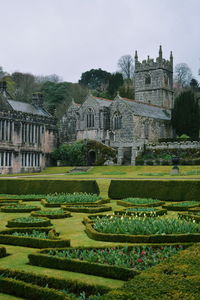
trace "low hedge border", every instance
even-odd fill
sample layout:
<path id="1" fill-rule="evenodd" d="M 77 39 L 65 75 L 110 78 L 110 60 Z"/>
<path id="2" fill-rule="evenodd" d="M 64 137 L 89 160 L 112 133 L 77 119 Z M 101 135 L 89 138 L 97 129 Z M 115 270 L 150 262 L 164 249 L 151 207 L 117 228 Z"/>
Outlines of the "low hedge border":
<path id="1" fill-rule="evenodd" d="M 41 266 L 43 267 L 59 269 L 64 270 L 81 273 L 99 276 L 105 277 L 122 280 L 127 280 L 134 277 L 135 275 L 139 274 L 139 271 L 131 269 L 126 268 L 103 264 L 84 261 L 77 259 L 70 259 L 53 256 L 46 254 L 50 250 L 45 250 L 35 254 L 28 254 L 29 262 L 33 265 Z"/>
<path id="2" fill-rule="evenodd" d="M 45 199 L 42 199 L 41 202 L 42 205 L 46 207 L 61 207 L 61 205 L 68 205 L 70 206 L 75 205 L 73 206 L 78 205 L 87 205 L 98 204 L 96 205 L 108 203 L 111 201 L 107 199 L 108 200 L 98 200 L 95 202 L 81 202 L 65 203 L 47 203 L 49 202 Z"/>
<path id="3" fill-rule="evenodd" d="M 182 219 L 189 221 L 195 221 L 196 223 L 200 223 L 200 216 L 194 214 L 182 213 L 178 213 L 179 218 Z"/>
<path id="4" fill-rule="evenodd" d="M 33 211 L 32 213 L 31 211 L 31 216 L 36 217 L 41 217 L 45 216 L 46 218 L 53 219 L 58 219 L 71 217 L 71 213 L 66 211 L 62 214 L 55 214 L 57 215 L 48 214 L 42 215 L 35 211 Z"/>
<path id="5" fill-rule="evenodd" d="M 12 208 L 7 208 L 7 206 L 2 206 L 0 209 L 1 212 L 10 213 L 16 213 L 21 212 L 19 213 L 24 213 L 28 212 L 41 210 L 41 208 L 40 207 L 28 208 L 24 207 L 26 208 L 20 208 L 16 209 Z"/>
<path id="6" fill-rule="evenodd" d="M 117 203 L 117 205 L 119 205 L 127 207 L 155 207 L 163 205 L 166 202 L 162 201 L 158 201 L 154 203 L 150 204 L 134 204 L 130 202 L 127 202 L 123 200 L 118 200 Z"/>
<path id="7" fill-rule="evenodd" d="M 41 217 L 40 216 L 41 220 L 40 222 L 32 222 L 34 223 L 26 222 L 17 222 L 16 219 L 9 220 L 6 226 L 7 227 L 13 227 L 17 228 L 22 227 L 46 227 L 51 226 L 53 225 L 49 219 L 45 217 Z"/>
<path id="8" fill-rule="evenodd" d="M 6 244 L 19 246 L 35 248 L 52 248 L 65 247 L 69 247 L 70 245 L 70 240 L 58 239 L 43 239 L 30 237 L 18 236 L 13 236 L 9 233 L 17 232 L 15 231 L 22 232 L 32 232 L 33 230 L 37 230 L 48 233 L 51 228 L 41 228 L 35 227 L 33 228 L 14 228 L 1 231 L 0 232 L 0 243 L 2 244 Z"/>
<path id="9" fill-rule="evenodd" d="M 104 205 L 85 207 L 81 207 L 69 206 L 61 205 L 61 208 L 64 209 L 65 209 L 71 212 L 84 213 L 96 213 L 110 211 L 112 210 L 112 207 L 104 206 Z"/>
<path id="10" fill-rule="evenodd" d="M 114 199 L 121 199 L 131 197 L 149 198 L 158 199 L 162 201 L 182 201 L 186 200 L 189 201 L 191 200 L 200 201 L 200 192 L 199 194 L 200 186 L 200 180 L 179 180 L 181 181 L 173 180 L 111 180 L 111 185 L 110 183 L 108 194 L 109 198 Z"/>
<path id="11" fill-rule="evenodd" d="M 15 204 L 13 203 L 18 204 L 20 203 L 20 204 L 24 202 L 21 200 L 8 200 L 4 199 L 6 200 L 0 200 L 0 206 L 10 205 L 10 203 L 11 203 Z"/>
<path id="12" fill-rule="evenodd" d="M 152 212 L 152 213 L 148 211 L 143 211 L 145 212 L 140 211 L 136 212 L 138 211 L 126 211 L 126 209 L 125 209 L 118 211 L 114 211 L 114 214 L 117 215 L 122 215 L 133 216 L 137 216 L 144 217 L 144 216 L 148 217 L 152 217 L 161 216 L 167 214 L 167 209 L 159 208 L 157 208 L 157 210 Z"/>
<path id="13" fill-rule="evenodd" d="M 163 235 L 159 234 L 155 235 L 135 235 L 117 234 L 101 233 L 95 230 L 92 223 L 87 223 L 86 226 L 85 232 L 87 233 L 88 237 L 95 240 L 111 242 L 133 243 L 179 243 L 196 242 L 200 242 L 200 233 L 190 234 L 169 234 Z"/>
<path id="14" fill-rule="evenodd" d="M 189 207 L 188 212 L 200 212 L 200 207 L 196 207 L 192 208 L 190 208 Z"/>
<path id="15" fill-rule="evenodd" d="M 0 258 L 7 256 L 6 249 L 5 247 L 0 247 Z"/>
<path id="16" fill-rule="evenodd" d="M 31 283 L 39 286 L 44 287 L 48 285 L 49 288 L 61 290 L 66 289 L 73 293 L 78 295 L 82 292 L 85 291 L 86 295 L 96 294 L 101 293 L 99 294 L 103 294 L 111 290 L 110 288 L 104 286 L 91 284 L 81 281 L 74 280 L 61 278 L 62 277 L 51 277 L 47 275 L 36 274 L 34 273 L 24 271 L 9 269 L 0 268 L 0 274 L 4 274 L 5 276 L 21 280 L 27 283 Z"/>
<path id="17" fill-rule="evenodd" d="M 59 193 L 82 193 L 80 192 L 86 193 L 95 194 L 99 195 L 99 188 L 97 184 L 96 180 L 60 180 L 38 179 L 32 180 L 28 179 L 0 179 L 0 194 L 20 194 L 32 194 L 34 190 L 34 194 L 43 194 L 45 190 L 45 194 L 52 194 L 56 192 Z"/>
<path id="18" fill-rule="evenodd" d="M 49 300 L 72 300 L 72 297 L 66 295 L 62 292 L 51 289 L 46 287 L 42 287 L 29 283 L 27 283 L 23 281 L 14 279 L 15 278 L 10 278 L 0 277 L 0 292 L 12 295 L 19 297 L 23 297 L 24 299 L 37 300 L 37 299 L 44 300 L 48 299 Z"/>
<path id="19" fill-rule="evenodd" d="M 198 207 L 198 204 L 196 205 L 180 206 L 176 205 L 178 206 L 171 205 L 169 204 L 165 204 L 162 206 L 165 210 L 166 209 L 170 211 L 188 211 L 188 209 Z"/>

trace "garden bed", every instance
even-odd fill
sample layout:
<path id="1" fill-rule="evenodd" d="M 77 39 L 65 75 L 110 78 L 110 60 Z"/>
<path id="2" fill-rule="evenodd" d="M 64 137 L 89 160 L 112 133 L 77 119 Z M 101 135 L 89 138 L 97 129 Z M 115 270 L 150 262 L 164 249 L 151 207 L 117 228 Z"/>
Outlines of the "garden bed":
<path id="1" fill-rule="evenodd" d="M 197 215 L 193 213 L 178 213 L 178 215 L 179 219 L 193 222 L 194 223 L 200 223 L 200 212 L 199 215 Z"/>
<path id="2" fill-rule="evenodd" d="M 119 205 L 129 207 L 135 206 L 142 207 L 154 207 L 163 205 L 166 202 L 155 199 L 147 198 L 124 198 L 126 199 L 118 200 L 117 203 Z"/>
<path id="3" fill-rule="evenodd" d="M 129 208 L 118 211 L 114 211 L 114 214 L 117 215 L 122 216 L 120 215 L 129 216 L 148 217 L 154 217 L 161 216 L 167 214 L 167 209 L 160 208 L 148 207 L 129 207 Z"/>
<path id="4" fill-rule="evenodd" d="M 66 218 L 71 217 L 71 213 L 63 210 L 64 209 L 58 209 L 54 210 L 49 209 L 45 210 L 35 211 L 31 212 L 31 216 L 36 217 L 45 217 L 51 219 L 55 219 Z"/>
<path id="5" fill-rule="evenodd" d="M 142 243 L 162 243 L 195 242 L 200 242 L 200 225 L 189 222 L 179 220 L 170 218 L 170 219 L 141 218 L 116 217 L 111 216 L 112 217 L 100 218 L 96 218 L 92 223 L 86 223 L 86 232 L 89 237 L 93 239 L 98 240 L 113 242 L 119 242 Z"/>
<path id="6" fill-rule="evenodd" d="M 6 248 L 5 247 L 1 247 L 0 245 L 0 258 L 7 256 Z"/>
<path id="7" fill-rule="evenodd" d="M 78 199 L 78 196 L 74 194 L 72 195 L 66 195 L 69 197 L 64 196 L 62 198 L 61 196 L 57 197 L 51 197 L 44 199 L 41 200 L 41 203 L 46 207 L 61 207 L 61 205 L 91 205 L 95 204 L 99 205 L 100 204 L 104 204 L 110 202 L 110 200 L 106 200 L 100 199 L 100 197 L 96 195 L 95 196 L 91 195 L 89 195 L 81 197 L 81 195 Z"/>
<path id="8" fill-rule="evenodd" d="M 179 202 L 171 204 L 166 204 L 161 207 L 168 209 L 166 210 L 175 211 L 188 211 L 188 209 L 198 207 L 200 206 L 200 203 L 195 201 L 186 201 L 182 202 Z"/>
<path id="9" fill-rule="evenodd" d="M 1 212 L 12 213 L 17 213 L 22 212 L 20 213 L 25 212 L 23 213 L 34 211 L 40 210 L 41 208 L 37 206 L 28 205 L 20 204 L 15 204 L 17 205 L 12 205 L 2 206 L 0 209 Z"/>
<path id="10" fill-rule="evenodd" d="M 10 200 L 11 201 L 7 200 L 0 200 L 0 207 L 5 206 L 15 206 L 19 204 L 22 204 L 22 201 L 20 200 L 12 200 L 14 201 Z"/>
<path id="11" fill-rule="evenodd" d="M 83 247 L 64 249 L 51 249 L 43 250 L 38 253 L 29 255 L 29 262 L 34 265 L 59 269 L 89 274 L 123 280 L 127 280 L 133 277 L 143 270 L 153 266 L 170 256 L 175 254 L 184 247 L 180 246 L 165 246 L 161 248 L 157 247 L 147 246 L 140 247 L 139 245 L 134 247 L 127 247 L 107 248 L 103 247 L 99 248 Z"/>
<path id="12" fill-rule="evenodd" d="M 51 221 L 47 218 L 43 217 L 22 217 L 14 219 L 8 221 L 7 226 L 8 227 L 17 227 L 15 228 L 22 227 L 45 227 L 52 226 L 52 225 Z"/>
<path id="13" fill-rule="evenodd" d="M 200 207 L 196 207 L 192 208 L 190 208 L 189 207 L 188 212 L 200 213 Z"/>
<path id="14" fill-rule="evenodd" d="M 19 246 L 35 248 L 44 248 L 65 247 L 69 247 L 70 245 L 70 240 L 66 240 L 55 237 L 55 239 L 49 238 L 48 237 L 50 234 L 51 229 L 49 228 L 39 228 L 39 230 L 36 226 L 35 228 L 16 228 L 0 231 L 0 243 L 2 244 L 6 244 Z"/>
<path id="15" fill-rule="evenodd" d="M 96 213 L 110 211 L 112 210 L 112 207 L 110 207 L 103 205 L 86 205 L 88 204 L 83 205 L 79 204 L 80 205 L 61 205 L 61 208 L 68 211 L 72 212 L 83 213 Z"/>

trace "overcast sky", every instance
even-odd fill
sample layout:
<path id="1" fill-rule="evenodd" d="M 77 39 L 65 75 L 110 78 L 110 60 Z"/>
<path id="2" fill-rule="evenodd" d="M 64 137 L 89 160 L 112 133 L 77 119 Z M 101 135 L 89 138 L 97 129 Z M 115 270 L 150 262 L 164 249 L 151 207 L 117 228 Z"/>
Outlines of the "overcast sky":
<path id="1" fill-rule="evenodd" d="M 164 58 L 169 58 L 170 50 L 174 53 L 174 64 L 185 62 L 192 70 L 193 76 L 200 81 L 200 76 L 197 75 L 200 67 L 200 0 L 70 0 L 0 0 L 1 15 L 0 20 L 0 65 L 5 71 L 12 72 L 16 71 L 27 72 L 37 75 L 57 74 L 65 81 L 76 82 L 80 79 L 81 73 L 94 68 L 100 68 L 114 73 L 117 69 L 117 61 L 123 55 L 129 54 L 133 55 L 137 48 L 139 60 L 146 59 L 147 55 L 153 58 L 157 57 L 159 45 L 162 45 Z"/>

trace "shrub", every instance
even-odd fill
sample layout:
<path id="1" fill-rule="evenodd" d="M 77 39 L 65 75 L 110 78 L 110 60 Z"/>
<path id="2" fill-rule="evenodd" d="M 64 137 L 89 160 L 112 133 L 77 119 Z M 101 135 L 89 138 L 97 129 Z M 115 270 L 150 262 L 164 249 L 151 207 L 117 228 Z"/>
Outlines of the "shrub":
<path id="1" fill-rule="evenodd" d="M 150 198 L 164 200 L 164 201 L 168 200 L 173 201 L 181 201 L 185 200 L 189 201 L 191 200 L 200 201 L 200 192 L 199 194 L 200 186 L 200 181 L 189 180 L 177 181 L 171 180 L 167 181 L 155 180 L 144 180 L 140 181 L 128 180 L 111 180 L 111 185 L 110 183 L 108 194 L 110 198 L 115 199 L 119 199 L 131 197 Z"/>
<path id="2" fill-rule="evenodd" d="M 4 247 L 0 247 L 0 258 L 5 257 L 7 255 L 6 250 L 6 248 Z"/>
<path id="3" fill-rule="evenodd" d="M 162 201 L 156 200 L 158 199 L 144 198 L 126 198 L 121 201 L 117 201 L 118 206 L 119 205 L 126 206 L 142 206 L 140 207 L 145 206 L 143 207 L 148 206 L 159 206 L 165 203 Z"/>
<path id="4" fill-rule="evenodd" d="M 95 180 L 86 180 L 88 181 L 80 180 L 41 180 L 35 179 L 37 180 L 10 179 L 0 179 L 0 193 L 11 194 L 18 194 L 19 192 L 25 194 L 30 194 L 34 191 L 35 194 L 41 194 L 45 191 L 46 194 L 52 194 L 56 192 L 59 193 L 86 193 L 99 194 L 99 188 Z"/>
<path id="5" fill-rule="evenodd" d="M 41 209 L 40 207 L 28 205 L 20 204 L 15 204 L 17 205 L 12 205 L 2 206 L 0 209 L 0 211 L 8 213 L 12 213 L 23 212 L 25 213 L 26 212 L 36 211 Z"/>

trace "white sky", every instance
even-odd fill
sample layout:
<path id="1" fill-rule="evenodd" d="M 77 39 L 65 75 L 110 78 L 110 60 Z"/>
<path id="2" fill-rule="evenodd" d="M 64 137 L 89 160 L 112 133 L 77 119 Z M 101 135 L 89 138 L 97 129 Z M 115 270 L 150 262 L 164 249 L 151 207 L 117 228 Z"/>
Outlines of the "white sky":
<path id="1" fill-rule="evenodd" d="M 94 68 L 100 68 L 113 73 L 117 70 L 117 61 L 122 55 L 129 54 L 133 55 L 137 48 L 139 60 L 146 59 L 147 55 L 153 58 L 157 57 L 159 45 L 162 45 L 164 58 L 169 58 L 170 50 L 174 51 L 174 65 L 182 62 L 187 63 L 192 70 L 193 76 L 200 81 L 200 76 L 197 75 L 200 67 L 200 0 L 70 0 L 0 0 L 0 8 L 1 12 L 0 21 L 1 35 L 0 52 L 0 65 L 5 71 L 12 72 L 16 71 L 27 72 L 37 75 L 48 75 L 54 73 L 62 77 L 64 81 L 76 82 L 80 79 L 81 73 Z"/>

